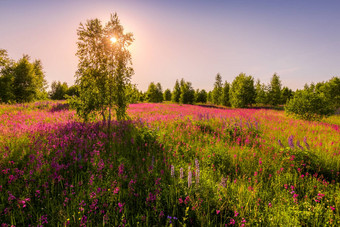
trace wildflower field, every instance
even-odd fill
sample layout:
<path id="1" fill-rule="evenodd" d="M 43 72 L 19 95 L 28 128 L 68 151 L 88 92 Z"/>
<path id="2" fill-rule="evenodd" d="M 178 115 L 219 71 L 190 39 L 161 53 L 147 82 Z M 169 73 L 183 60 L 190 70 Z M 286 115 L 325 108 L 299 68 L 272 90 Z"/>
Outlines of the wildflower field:
<path id="1" fill-rule="evenodd" d="M 120 122 L 112 121 L 112 130 L 99 120 L 83 124 L 65 102 L 40 102 L 34 104 L 0 105 L 0 226 L 214 226 L 340 226 L 340 133 L 339 116 L 334 116 L 330 122 L 310 122 L 288 118 L 282 111 L 254 109 L 219 109 L 188 105 L 166 104 L 131 104 L 128 111 L 131 120 Z"/>

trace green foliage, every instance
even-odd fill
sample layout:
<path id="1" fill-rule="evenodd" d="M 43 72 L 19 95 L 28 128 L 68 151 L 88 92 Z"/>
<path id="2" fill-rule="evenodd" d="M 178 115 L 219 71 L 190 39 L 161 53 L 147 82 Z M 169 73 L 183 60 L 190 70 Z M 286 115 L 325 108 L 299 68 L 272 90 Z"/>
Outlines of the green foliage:
<path id="1" fill-rule="evenodd" d="M 267 104 L 268 102 L 268 89 L 266 85 L 262 83 L 261 85 L 261 83 L 259 79 L 258 79 L 255 86 L 256 95 L 255 102 L 258 104 Z"/>
<path id="2" fill-rule="evenodd" d="M 214 88 L 212 92 L 212 103 L 216 105 L 218 105 L 222 104 L 222 98 L 223 90 L 222 86 L 223 87 L 221 75 L 218 73 L 215 78 Z"/>
<path id="3" fill-rule="evenodd" d="M 326 99 L 331 105 L 332 109 L 336 109 L 340 107 L 340 78 L 338 77 L 332 77 L 329 81 L 321 83 L 318 83 L 315 88 L 316 92 L 323 93 Z"/>
<path id="4" fill-rule="evenodd" d="M 147 99 L 148 102 L 157 103 L 162 102 L 163 100 L 163 95 L 162 88 L 160 83 L 155 84 L 154 82 L 151 82 L 146 93 Z"/>
<path id="5" fill-rule="evenodd" d="M 290 114 L 302 119 L 307 120 L 320 120 L 322 117 L 330 115 L 332 113 L 332 109 L 329 102 L 328 103 L 326 99 L 323 94 L 317 93 L 307 89 L 301 90 L 296 92 L 293 98 L 288 101 L 285 107 L 286 114 Z"/>
<path id="6" fill-rule="evenodd" d="M 243 108 L 244 108 L 251 104 L 255 103 L 256 91 L 255 93 L 254 82 L 254 78 L 251 76 L 247 76 L 243 73 L 242 73 L 233 80 L 230 91 L 230 102 L 232 106 L 232 107 Z"/>
<path id="7" fill-rule="evenodd" d="M 53 81 L 51 85 L 51 91 L 49 93 L 49 97 L 53 100 L 63 100 L 65 99 L 67 94 L 68 94 L 68 86 L 66 82 L 62 83 L 59 81 Z"/>
<path id="8" fill-rule="evenodd" d="M 128 100 L 128 103 L 138 103 L 140 100 L 140 96 L 142 96 L 142 94 L 137 88 L 135 84 L 128 84 L 126 90 L 126 96 Z"/>
<path id="9" fill-rule="evenodd" d="M 111 121 L 112 110 L 115 110 L 117 119 L 120 120 L 126 118 L 126 111 L 128 103 L 126 92 L 133 70 L 129 65 L 131 62 L 131 55 L 127 47 L 132 44 L 133 38 L 132 33 L 124 33 L 124 29 L 120 22 L 116 13 L 111 15 L 110 20 L 103 26 L 99 19 L 92 19 L 87 21 L 85 25 L 81 23 L 77 31 L 78 37 L 78 46 L 77 55 L 79 59 L 78 70 L 76 74 L 77 78 L 76 84 L 79 86 L 79 97 L 74 97 L 70 99 L 70 103 L 76 108 L 78 115 L 86 121 L 92 116 L 99 112 L 105 120 Z M 109 40 L 113 37 L 117 38 L 114 44 Z"/>
<path id="10" fill-rule="evenodd" d="M 146 92 L 144 92 L 140 91 L 139 102 L 142 102 L 147 101 L 147 97 Z"/>
<path id="11" fill-rule="evenodd" d="M 34 98 L 36 90 L 34 86 L 35 80 L 35 76 L 34 69 L 33 65 L 29 63 L 28 59 L 29 58 L 25 56 L 21 59 L 20 59 L 16 66 L 14 70 L 15 77 L 14 78 L 13 89 L 15 97 L 17 102 L 29 102 L 34 100 Z"/>
<path id="12" fill-rule="evenodd" d="M 14 62 L 8 58 L 7 51 L 2 49 L 0 49 L 0 102 L 2 102 L 9 103 L 14 102 L 15 98 L 13 91 L 14 74 L 13 72 L 14 66 Z"/>
<path id="13" fill-rule="evenodd" d="M 209 91 L 207 94 L 207 102 L 212 103 L 212 91 Z"/>
<path id="14" fill-rule="evenodd" d="M 207 96 L 208 96 L 206 91 L 203 89 L 201 90 L 197 89 L 195 93 L 195 99 L 197 103 L 206 103 L 207 101 Z"/>
<path id="15" fill-rule="evenodd" d="M 69 87 L 67 91 L 67 95 L 72 97 L 73 96 L 79 96 L 79 87 L 77 85 L 73 85 Z"/>
<path id="16" fill-rule="evenodd" d="M 21 103 L 22 102 L 31 102 L 35 100 L 47 99 L 46 87 L 47 85 L 43 71 L 41 61 L 37 60 L 31 63 L 29 55 L 24 55 L 17 63 L 7 57 L 7 53 L 4 49 L 0 53 L 0 99 L 4 102 L 8 103 L 15 102 Z"/>
<path id="17" fill-rule="evenodd" d="M 1 70 L 12 63 L 12 61 L 8 56 L 7 50 L 3 49 L 0 49 L 0 70 Z"/>
<path id="18" fill-rule="evenodd" d="M 281 82 L 279 76 L 275 73 L 272 77 L 270 82 L 268 94 L 268 100 L 271 105 L 275 106 L 281 103 Z"/>
<path id="19" fill-rule="evenodd" d="M 184 81 L 186 80 L 182 79 L 180 84 L 181 84 L 180 90 L 181 89 L 180 99 L 180 103 L 185 104 L 193 104 L 195 101 L 195 92 L 190 82 L 186 82 Z"/>
<path id="20" fill-rule="evenodd" d="M 163 100 L 166 101 L 171 101 L 171 93 L 170 89 L 166 89 L 164 92 L 163 96 Z"/>
<path id="21" fill-rule="evenodd" d="M 175 103 L 179 103 L 181 94 L 181 88 L 179 83 L 178 80 L 176 80 L 174 88 L 172 94 L 171 101 Z"/>
<path id="22" fill-rule="evenodd" d="M 220 103 L 224 106 L 230 106 L 230 100 L 229 96 L 230 97 L 229 93 L 230 89 L 230 85 L 226 80 L 223 86 L 222 95 L 222 101 L 221 99 L 222 103 Z"/>
<path id="23" fill-rule="evenodd" d="M 7 103 L 18 102 L 31 102 L 35 100 L 47 99 L 46 87 L 47 85 L 43 71 L 42 65 L 40 60 L 35 60 L 33 63 L 29 62 L 30 58 L 28 55 L 24 55 L 18 62 L 14 62 L 14 61 L 8 58 L 6 50 L 0 50 L 0 100 Z"/>
<path id="24" fill-rule="evenodd" d="M 283 87 L 281 94 L 281 104 L 286 104 L 287 102 L 288 101 L 293 97 L 294 93 L 292 90 L 287 87 Z"/>

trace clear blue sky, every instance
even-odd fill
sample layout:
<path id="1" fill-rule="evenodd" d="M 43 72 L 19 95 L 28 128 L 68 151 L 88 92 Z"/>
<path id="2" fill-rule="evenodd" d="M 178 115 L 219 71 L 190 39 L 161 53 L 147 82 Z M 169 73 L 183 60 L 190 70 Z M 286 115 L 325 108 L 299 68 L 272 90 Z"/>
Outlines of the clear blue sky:
<path id="1" fill-rule="evenodd" d="M 250 0 L 246 1 L 198 0 L 99 0 L 95 1 L 83 0 L 60 0 L 56 1 L 40 0 L 0 0 L 0 48 L 8 50 L 9 56 L 17 60 L 25 53 L 36 59 L 41 59 L 49 84 L 54 80 L 66 81 L 70 85 L 74 83 L 74 75 L 77 68 L 76 46 L 77 36 L 76 31 L 80 22 L 84 22 L 88 19 L 99 18 L 104 22 L 109 19 L 110 13 L 117 12 L 126 31 L 134 33 L 135 40 L 131 48 L 135 73 L 132 82 L 137 84 L 139 89 L 146 90 L 151 81 L 160 82 L 164 88 L 172 89 L 176 79 L 182 78 L 193 83 L 194 88 L 211 90 L 218 71 L 224 80 L 231 82 L 239 73 L 243 72 L 268 83 L 274 72 L 278 73 L 284 85 L 293 89 L 302 88 L 305 83 L 324 81 L 328 80 L 333 76 L 340 76 L 340 1 L 318 0 Z"/>

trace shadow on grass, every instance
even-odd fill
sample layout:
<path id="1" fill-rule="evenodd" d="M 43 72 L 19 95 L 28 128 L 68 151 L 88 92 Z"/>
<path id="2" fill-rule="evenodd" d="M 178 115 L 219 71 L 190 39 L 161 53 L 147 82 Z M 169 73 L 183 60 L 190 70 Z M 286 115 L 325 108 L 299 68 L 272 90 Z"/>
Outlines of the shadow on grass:
<path id="1" fill-rule="evenodd" d="M 53 113 L 55 112 L 66 111 L 64 110 L 69 110 L 70 107 L 68 103 L 58 103 L 55 105 L 53 105 L 49 111 Z"/>
<path id="2" fill-rule="evenodd" d="M 21 144 L 21 151 L 12 151 L 8 158 L 1 163 L 2 176 L 0 179 L 1 191 L 6 192 L 0 195 L 0 216 L 2 221 L 9 224 L 14 222 L 18 225 L 37 224 L 42 224 L 41 216 L 47 215 L 48 223 L 55 226 L 65 224 L 66 219 L 70 221 L 70 226 L 82 224 L 95 225 L 104 222 L 112 227 L 128 223 L 132 226 L 136 226 L 137 222 L 149 225 L 165 225 L 167 218 L 159 214 L 170 214 L 169 197 L 174 196 L 162 193 L 171 184 L 169 167 L 163 145 L 158 142 L 154 132 L 140 123 L 131 121 L 120 122 L 112 121 L 110 133 L 106 124 L 100 123 L 84 123 L 74 122 L 62 125 L 52 132 L 41 131 L 30 137 L 26 144 Z M 60 105 L 57 110 L 64 109 L 67 105 Z M 70 220 L 72 215 L 77 217 Z"/>

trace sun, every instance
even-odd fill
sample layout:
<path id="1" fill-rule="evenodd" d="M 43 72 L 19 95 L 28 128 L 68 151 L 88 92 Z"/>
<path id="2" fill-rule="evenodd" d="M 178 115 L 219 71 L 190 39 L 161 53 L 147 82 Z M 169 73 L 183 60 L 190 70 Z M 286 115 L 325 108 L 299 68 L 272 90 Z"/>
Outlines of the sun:
<path id="1" fill-rule="evenodd" d="M 112 43 L 116 43 L 117 41 L 118 40 L 114 37 L 110 38 L 110 40 Z"/>

